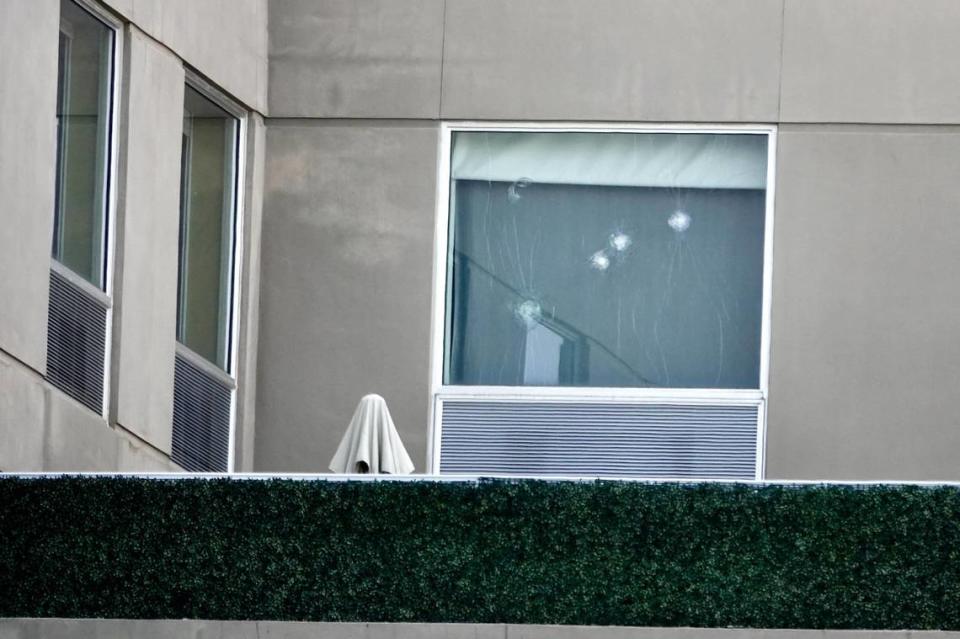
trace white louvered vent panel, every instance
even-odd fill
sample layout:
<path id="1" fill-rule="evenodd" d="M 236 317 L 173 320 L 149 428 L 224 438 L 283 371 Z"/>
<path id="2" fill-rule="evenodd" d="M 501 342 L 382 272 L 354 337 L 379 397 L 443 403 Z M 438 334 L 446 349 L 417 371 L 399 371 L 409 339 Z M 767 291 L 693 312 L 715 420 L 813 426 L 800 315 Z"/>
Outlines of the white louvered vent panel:
<path id="1" fill-rule="evenodd" d="M 440 472 L 444 473 L 683 478 L 754 479 L 757 459 L 758 406 L 756 402 L 741 405 L 717 404 L 561 402 L 555 401 L 486 401 L 442 399 Z"/>
<path id="2" fill-rule="evenodd" d="M 108 310 L 104 304 L 55 271 L 51 270 L 48 323 L 47 378 L 51 384 L 99 414 L 103 412 L 103 405 L 106 327 Z"/>
<path id="3" fill-rule="evenodd" d="M 228 472 L 230 427 L 233 390 L 216 378 L 192 363 L 178 353 L 175 360 L 172 460 L 186 470 L 202 472 Z"/>

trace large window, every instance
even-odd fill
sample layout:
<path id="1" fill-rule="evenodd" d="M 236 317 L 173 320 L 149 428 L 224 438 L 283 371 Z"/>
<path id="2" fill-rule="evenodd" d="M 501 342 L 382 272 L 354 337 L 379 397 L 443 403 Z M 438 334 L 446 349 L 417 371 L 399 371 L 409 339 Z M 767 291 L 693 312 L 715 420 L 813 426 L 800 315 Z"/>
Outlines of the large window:
<path id="1" fill-rule="evenodd" d="M 70 0 L 62 0 L 57 95 L 58 140 L 55 220 L 52 252 L 54 258 L 97 288 L 106 289 L 106 246 L 112 103 L 114 30 L 96 17 Z"/>
<path id="2" fill-rule="evenodd" d="M 189 85 L 185 90 L 185 107 L 182 143 L 180 251 L 177 335 L 179 341 L 195 353 L 224 370 L 229 370 L 232 315 L 233 270 L 237 159 L 239 120 Z"/>
<path id="3" fill-rule="evenodd" d="M 765 306 L 767 279 L 769 129 L 559 129 L 465 125 L 445 130 L 447 201 L 442 216 L 442 340 L 434 389 L 440 400 L 461 397 L 488 407 L 437 406 L 451 457 L 469 455 L 456 446 L 475 446 L 478 456 L 488 455 L 476 438 L 502 427 L 508 440 L 524 430 L 578 416 L 571 428 L 586 438 L 579 445 L 604 446 L 591 436 L 612 419 L 594 399 L 607 390 L 628 403 L 658 400 L 671 410 L 686 403 L 745 401 L 754 432 L 743 442 L 744 466 L 753 476 L 759 416 L 765 396 Z M 669 419 L 632 413 L 628 406 L 618 418 L 628 430 L 642 422 L 673 438 L 705 424 L 726 424 L 724 414 L 680 412 Z M 679 466 L 709 454 L 707 449 L 687 454 L 678 447 Z M 697 446 L 710 437 L 728 441 L 727 434 L 706 432 L 694 437 Z M 535 398 L 562 399 L 565 404 L 531 406 Z M 545 441 L 542 431 L 510 445 Z M 524 406 L 508 404 L 517 397 L 528 398 Z M 594 403 L 577 409 L 578 397 Z"/>
<path id="4" fill-rule="evenodd" d="M 765 210 L 766 136 L 732 134 L 496 132 L 455 132 L 452 137 L 451 216 L 447 320 L 449 337 L 446 382 L 452 385 L 649 387 L 666 388 L 759 388 Z"/>

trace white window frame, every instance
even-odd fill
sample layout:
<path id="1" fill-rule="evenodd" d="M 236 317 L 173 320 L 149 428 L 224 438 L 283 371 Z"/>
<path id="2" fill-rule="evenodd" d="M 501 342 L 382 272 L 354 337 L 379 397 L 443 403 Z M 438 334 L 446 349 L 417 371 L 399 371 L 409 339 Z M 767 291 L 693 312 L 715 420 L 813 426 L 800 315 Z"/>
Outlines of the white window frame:
<path id="1" fill-rule="evenodd" d="M 123 68 L 124 32 L 124 23 L 105 7 L 91 0 L 71 0 L 74 4 L 113 31 L 109 95 L 110 109 L 107 150 L 109 157 L 103 174 L 104 212 L 104 227 L 101 271 L 104 279 L 102 288 L 93 285 L 51 256 L 51 268 L 106 307 L 105 325 L 103 395 L 100 416 L 108 420 L 112 388 L 110 384 L 112 367 L 114 304 L 114 287 L 117 199 L 117 185 L 119 177 L 119 119 L 122 106 L 121 73 Z M 64 31 L 62 18 L 60 33 Z"/>
<path id="2" fill-rule="evenodd" d="M 245 185 L 247 153 L 247 132 L 249 113 L 247 109 L 191 68 L 185 68 L 185 84 L 217 105 L 237 120 L 237 138 L 234 183 L 233 237 L 230 268 L 231 278 L 226 350 L 229 354 L 225 371 L 176 339 L 176 353 L 231 388 L 231 396 L 227 472 L 235 473 L 236 434 L 238 415 L 237 393 L 238 389 L 237 372 L 239 364 L 240 318 L 242 289 L 243 245 L 243 219 L 245 207 Z"/>
<path id="3" fill-rule="evenodd" d="M 427 466 L 427 474 L 439 475 L 442 427 L 441 400 L 452 399 L 542 401 L 633 401 L 647 403 L 670 401 L 692 404 L 758 403 L 758 429 L 756 441 L 756 480 L 765 477 L 766 421 L 770 359 L 771 308 L 777 126 L 765 124 L 672 124 L 484 122 L 474 121 L 457 121 L 440 123 L 439 137 L 434 249 L 430 357 L 430 391 Z M 766 178 L 759 389 L 554 387 L 514 386 L 451 385 L 443 383 L 445 347 L 450 200 L 452 134 L 462 131 L 515 132 L 662 133 L 687 134 L 692 133 L 762 135 L 768 137 Z"/>

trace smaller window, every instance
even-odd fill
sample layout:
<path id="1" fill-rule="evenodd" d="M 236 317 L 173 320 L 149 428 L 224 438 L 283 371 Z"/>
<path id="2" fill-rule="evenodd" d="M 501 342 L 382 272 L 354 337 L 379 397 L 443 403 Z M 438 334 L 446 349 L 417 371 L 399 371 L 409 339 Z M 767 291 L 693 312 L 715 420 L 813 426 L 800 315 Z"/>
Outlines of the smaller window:
<path id="1" fill-rule="evenodd" d="M 178 346 L 175 359 L 172 443 L 171 459 L 187 471 L 229 472 L 232 468 L 232 448 L 237 381 L 233 369 L 232 336 L 234 331 L 236 239 L 242 120 L 189 85 L 185 89 L 182 147 L 177 321 Z"/>
<path id="2" fill-rule="evenodd" d="M 182 146 L 177 335 L 178 340 L 192 351 L 225 371 L 229 371 L 232 316 L 234 248 L 239 120 L 188 85 L 185 91 L 185 105 Z"/>
<path id="3" fill-rule="evenodd" d="M 112 163 L 115 71 L 119 25 L 93 9 L 72 0 L 61 0 L 57 91 L 56 95 L 57 147 L 49 303 L 46 377 L 51 384 L 99 414 L 103 414 L 105 406 L 110 314 L 111 304 L 108 281 L 108 234 L 111 186 L 110 169 Z"/>
<path id="4" fill-rule="evenodd" d="M 52 248 L 53 257 L 72 271 L 98 288 L 105 290 L 107 220 L 112 100 L 114 30 L 72 1 L 62 0 L 57 96 L 58 140 L 54 230 Z"/>

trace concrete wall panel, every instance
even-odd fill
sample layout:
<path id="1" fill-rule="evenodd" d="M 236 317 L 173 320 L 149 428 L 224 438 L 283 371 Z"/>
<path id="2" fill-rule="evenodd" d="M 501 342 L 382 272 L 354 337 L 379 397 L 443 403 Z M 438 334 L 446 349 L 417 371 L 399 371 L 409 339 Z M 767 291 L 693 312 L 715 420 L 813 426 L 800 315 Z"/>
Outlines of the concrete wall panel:
<path id="1" fill-rule="evenodd" d="M 183 472 L 182 468 L 173 463 L 168 457 L 147 445 L 134 439 L 126 433 L 118 433 L 117 442 L 117 460 L 116 471 L 121 472 Z"/>
<path id="2" fill-rule="evenodd" d="M 202 74 L 252 108 L 265 114 L 267 105 L 267 0 L 99 0 L 156 40 L 173 51 Z"/>
<path id="3" fill-rule="evenodd" d="M 325 471 L 361 395 L 375 391 L 386 398 L 405 445 L 420 473 L 424 468 L 427 427 L 429 336 L 438 129 L 434 126 L 396 123 L 330 123 L 293 121 L 286 123 L 272 122 L 267 132 L 267 160 L 264 213 L 256 448 L 257 471 Z"/>
<path id="4" fill-rule="evenodd" d="M 782 0 L 597 0 L 589 3 L 578 0 L 492 0 L 484 2 L 447 0 L 444 42 L 442 118 L 688 121 L 775 121 L 777 117 Z"/>
<path id="5" fill-rule="evenodd" d="M 44 404 L 44 382 L 36 373 L 0 353 L 0 471 L 34 471 L 43 468 L 44 428 L 45 421 Z"/>
<path id="6" fill-rule="evenodd" d="M 175 472 L 182 470 L 165 456 L 119 429 L 111 429 L 105 420 L 47 383 L 35 372 L 18 362 L 0 354 L 0 472 L 76 471 L 148 471 Z"/>
<path id="7" fill-rule="evenodd" d="M 137 26 L 169 48 L 204 75 L 253 109 L 265 114 L 267 106 L 267 0 L 133 0 L 133 19 Z"/>
<path id="8" fill-rule="evenodd" d="M 783 53 L 781 118 L 786 122 L 921 123 L 960 123 L 960 66 L 951 62 L 960 58 L 960 4 L 952 0 L 927 0 L 923 2 L 908 2 L 899 0 L 786 0 Z"/>
<path id="9" fill-rule="evenodd" d="M 154 0 L 130 0 L 133 7 L 133 12 L 131 19 L 135 21 L 137 27 L 152 37 L 162 41 L 163 37 L 163 14 L 165 3 Z"/>
<path id="10" fill-rule="evenodd" d="M 0 92 L 0 243 L 0 348 L 42 373 L 46 364 L 47 318 L 51 240 L 53 231 L 56 145 L 56 110 L 59 3 L 54 0 L 6 0 L 0 4 L 0 75 L 4 87 Z"/>
<path id="11" fill-rule="evenodd" d="M 112 471 L 117 469 L 118 459 L 118 437 L 115 431 L 108 426 L 106 420 L 57 390 L 48 387 L 46 400 L 49 404 L 45 454 L 43 471 Z"/>
<path id="12" fill-rule="evenodd" d="M 270 116 L 334 117 L 436 118 L 439 114 L 441 57 L 443 42 L 443 0 L 337 0 L 322 2 L 310 0 L 275 0 L 270 3 Z"/>
<path id="13" fill-rule="evenodd" d="M 126 172 L 121 188 L 121 212 L 118 236 L 119 253 L 117 283 L 118 294 L 114 340 L 116 356 L 116 420 L 164 452 L 170 453 L 172 431 L 179 213 L 180 151 L 183 111 L 184 71 L 178 59 L 133 28 L 128 39 L 129 99 L 124 143 Z"/>
<path id="14" fill-rule="evenodd" d="M 956 189 L 960 162 L 960 128 L 782 127 L 779 138 L 767 478 L 780 479 L 960 480 L 960 414 L 957 403 L 960 374 L 960 305 L 956 277 L 960 270 L 960 190 Z"/>
<path id="15" fill-rule="evenodd" d="M 134 15 L 134 4 L 135 0 L 101 0 L 104 5 L 105 5 L 128 20 L 132 19 Z"/>

